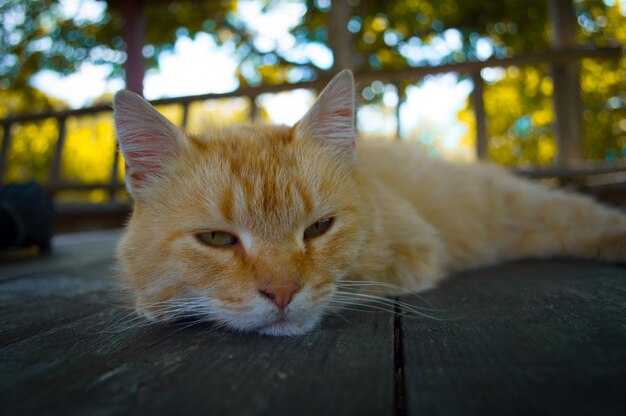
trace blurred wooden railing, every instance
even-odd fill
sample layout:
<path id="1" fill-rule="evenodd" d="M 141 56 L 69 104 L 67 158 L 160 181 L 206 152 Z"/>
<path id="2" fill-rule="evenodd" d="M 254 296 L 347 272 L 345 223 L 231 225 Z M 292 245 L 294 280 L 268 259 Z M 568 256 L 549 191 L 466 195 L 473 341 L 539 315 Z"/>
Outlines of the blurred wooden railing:
<path id="1" fill-rule="evenodd" d="M 366 85 L 376 80 L 396 85 L 399 99 L 397 109 L 401 108 L 403 96 L 399 87 L 401 82 L 410 81 L 416 82 L 428 75 L 446 73 L 454 73 L 471 77 L 474 83 L 474 89 L 470 96 L 476 117 L 476 153 L 479 159 L 486 159 L 488 146 L 487 127 L 483 98 L 483 80 L 479 72 L 484 68 L 522 66 L 548 64 L 552 67 L 560 65 L 577 65 L 581 58 L 616 59 L 622 55 L 622 49 L 618 47 L 590 48 L 579 48 L 557 50 L 505 58 L 493 58 L 486 60 L 446 64 L 437 66 L 412 67 L 399 70 L 385 70 L 362 73 L 355 73 L 357 84 Z M 0 182 L 4 179 L 7 167 L 7 155 L 11 145 L 11 128 L 19 123 L 49 119 L 56 119 L 58 126 L 58 137 L 52 157 L 51 166 L 47 181 L 44 185 L 51 194 L 69 190 L 81 191 L 99 189 L 107 190 L 109 197 L 109 204 L 102 204 L 98 209 L 91 206 L 87 210 L 106 210 L 107 206 L 120 209 L 116 202 L 116 193 L 125 187 L 118 179 L 117 170 L 119 152 L 116 145 L 108 183 L 82 183 L 68 182 L 62 178 L 62 156 L 66 134 L 66 121 L 68 117 L 83 116 L 112 111 L 111 105 L 98 105 L 81 109 L 20 115 L 4 118 L 0 122 L 5 132 L 0 150 Z M 282 92 L 298 89 L 308 89 L 318 92 L 330 80 L 329 76 L 310 82 L 276 85 L 265 85 L 253 87 L 243 87 L 233 92 L 217 94 L 206 94 L 162 99 L 151 101 L 155 105 L 181 105 L 183 111 L 182 124 L 183 130 L 188 126 L 190 104 L 207 100 L 237 97 L 247 97 L 250 102 L 250 118 L 254 119 L 258 113 L 257 98 L 261 94 Z M 558 157 L 558 162 L 550 168 L 519 170 L 521 174 L 537 178 L 553 177 L 571 181 L 579 177 L 597 174 L 605 175 L 626 170 L 625 165 L 609 166 L 603 162 L 584 162 Z M 556 106 L 555 130 L 559 130 L 560 124 L 569 122 Z M 556 141 L 560 152 L 569 155 L 577 153 L 569 150 L 564 152 L 563 146 L 575 145 L 561 139 Z M 398 110 L 397 115 L 397 136 L 402 128 Z M 554 97 L 555 102 L 563 97 Z M 559 94 L 559 90 L 555 90 L 554 95 Z M 73 209 L 78 209 L 75 204 Z"/>

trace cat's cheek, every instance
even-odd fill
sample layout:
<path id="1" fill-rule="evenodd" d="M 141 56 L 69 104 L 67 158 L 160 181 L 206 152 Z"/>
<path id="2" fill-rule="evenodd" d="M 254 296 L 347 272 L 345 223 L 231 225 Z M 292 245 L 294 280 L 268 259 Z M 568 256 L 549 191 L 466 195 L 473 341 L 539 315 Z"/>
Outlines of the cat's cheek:
<path id="1" fill-rule="evenodd" d="M 213 286 L 217 284 L 232 282 L 238 280 L 238 276 L 244 274 L 240 257 L 231 250 L 227 249 L 218 249 L 200 246 L 197 241 L 191 241 L 186 244 L 176 248 L 174 257 L 183 265 L 182 278 L 186 283 L 198 288 Z"/>

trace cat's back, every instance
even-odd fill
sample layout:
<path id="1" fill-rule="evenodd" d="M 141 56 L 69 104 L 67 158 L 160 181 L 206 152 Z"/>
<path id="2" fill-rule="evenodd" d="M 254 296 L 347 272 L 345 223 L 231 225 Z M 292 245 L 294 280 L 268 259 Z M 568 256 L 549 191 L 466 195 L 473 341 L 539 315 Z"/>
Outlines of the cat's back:
<path id="1" fill-rule="evenodd" d="M 471 247 L 479 252 L 483 248 L 477 241 L 492 239 L 492 234 L 497 233 L 498 225 L 497 218 L 503 215 L 504 202 L 509 194 L 518 192 L 530 185 L 515 178 L 502 167 L 483 163 L 451 163 L 427 154 L 414 143 L 361 141 L 358 146 L 357 169 L 360 175 L 367 178 L 364 183 L 376 183 L 386 189 L 386 199 L 398 199 L 397 203 L 410 202 L 418 215 L 436 228 L 449 246 L 465 246 L 472 240 Z M 373 193 L 366 188 L 364 192 Z"/>
<path id="2" fill-rule="evenodd" d="M 465 194 L 472 195 L 479 188 L 484 189 L 484 182 L 508 181 L 510 176 L 505 169 L 491 164 L 477 163 L 451 163 L 434 156 L 429 155 L 415 143 L 400 141 L 388 142 L 390 141 L 362 140 L 357 147 L 357 168 L 361 174 L 382 182 L 387 187 L 398 193 L 411 199 L 436 198 L 440 195 L 445 197 L 449 201 L 450 194 L 460 195 Z"/>

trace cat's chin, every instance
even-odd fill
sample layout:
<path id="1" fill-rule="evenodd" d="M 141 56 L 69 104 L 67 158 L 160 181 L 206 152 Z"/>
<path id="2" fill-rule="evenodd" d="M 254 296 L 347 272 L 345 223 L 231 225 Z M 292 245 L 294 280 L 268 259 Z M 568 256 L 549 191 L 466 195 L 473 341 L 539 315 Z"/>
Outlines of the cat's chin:
<path id="1" fill-rule="evenodd" d="M 236 331 L 249 332 L 272 336 L 298 336 L 306 334 L 316 327 L 321 319 L 322 314 L 303 313 L 292 313 L 288 314 L 280 313 L 271 313 L 260 319 L 257 317 L 250 319 L 243 319 L 239 316 L 234 319 L 232 316 L 227 319 L 227 326 Z"/>
<path id="2" fill-rule="evenodd" d="M 263 325 L 254 329 L 255 331 L 262 335 L 277 336 L 296 336 L 303 335 L 313 329 L 318 323 L 319 319 L 312 319 L 306 322 L 291 322 L 283 320 L 278 320 L 275 322 Z"/>

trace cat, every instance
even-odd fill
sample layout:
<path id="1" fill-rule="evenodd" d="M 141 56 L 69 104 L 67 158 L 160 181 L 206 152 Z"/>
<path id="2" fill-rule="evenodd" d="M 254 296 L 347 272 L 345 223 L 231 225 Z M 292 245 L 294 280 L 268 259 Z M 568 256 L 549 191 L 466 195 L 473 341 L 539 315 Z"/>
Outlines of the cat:
<path id="1" fill-rule="evenodd" d="M 351 72 L 342 71 L 332 79 L 303 118 L 292 127 L 246 124 L 216 129 L 201 135 L 185 135 L 137 94 L 120 90 L 114 97 L 114 118 L 119 144 L 125 158 L 126 185 L 136 204 L 118 251 L 121 274 L 134 294 L 138 311 L 149 319 L 161 321 L 194 315 L 235 330 L 274 335 L 298 335 L 314 329 L 326 311 L 346 303 L 369 299 L 372 292 L 384 296 L 430 289 L 450 273 L 513 259 L 531 257 L 567 256 L 612 261 L 626 261 L 626 216 L 617 210 L 602 206 L 586 197 L 550 190 L 516 177 L 503 168 L 487 163 L 454 164 L 424 155 L 413 143 L 356 141 L 354 82 Z"/>

